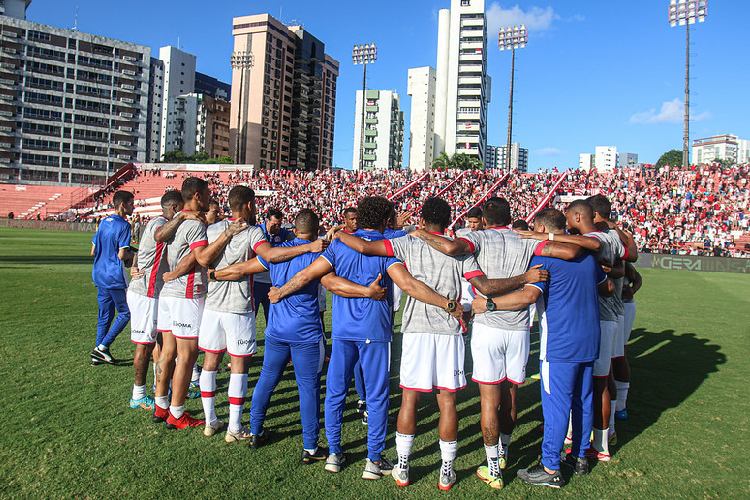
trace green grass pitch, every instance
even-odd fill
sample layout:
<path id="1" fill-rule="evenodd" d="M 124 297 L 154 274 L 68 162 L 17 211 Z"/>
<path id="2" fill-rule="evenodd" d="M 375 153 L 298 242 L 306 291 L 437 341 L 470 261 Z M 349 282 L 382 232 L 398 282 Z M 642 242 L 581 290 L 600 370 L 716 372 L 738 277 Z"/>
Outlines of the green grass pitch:
<path id="1" fill-rule="evenodd" d="M 665 498 L 749 498 L 748 468 L 744 454 L 749 447 L 750 394 L 747 377 L 750 361 L 750 275 L 644 270 L 644 289 L 637 295 L 638 314 L 628 350 L 633 374 L 628 421 L 618 423 L 619 446 L 614 447 L 611 463 L 594 465 L 591 476 L 570 478 L 571 470 L 562 470 L 571 483 L 559 491 L 528 486 L 515 478 L 517 469 L 534 464 L 541 450 L 539 381 L 531 379 L 520 389 L 519 425 L 513 437 L 504 491 L 492 491 L 473 474 L 485 460 L 479 425 L 479 397 L 475 383 L 459 393 L 459 454 L 455 464 L 459 481 L 449 493 L 438 492 L 437 408 L 434 396 L 424 396 L 412 458 L 411 486 L 399 489 L 389 477 L 373 483 L 360 479 L 365 457 L 366 430 L 354 413 L 355 392 L 351 389 L 342 437 L 349 464 L 338 476 L 324 472 L 322 463 L 307 467 L 298 465 L 301 443 L 296 387 L 290 366 L 273 397 L 267 423 L 274 436 L 267 446 L 255 451 L 244 443 L 226 444 L 220 435 L 206 439 L 199 428 L 174 432 L 152 423 L 149 413 L 127 407 L 132 386 L 132 349 L 128 327 L 113 345 L 113 353 L 124 361 L 120 366 L 89 366 L 97 313 L 95 289 L 91 281 L 90 234 L 0 228 L 0 406 L 2 414 L 0 457 L 0 498 L 110 498 L 121 497 L 184 498 L 482 498 L 497 494 L 511 498 Z M 400 334 L 394 335 L 391 414 L 399 408 L 398 373 Z M 217 412 L 226 420 L 228 373 L 222 372 L 218 378 Z M 250 371 L 250 391 L 260 371 L 263 334 Z M 528 374 L 538 372 L 538 337 L 534 334 Z M 385 455 L 394 460 L 394 428 L 389 428 Z M 202 417 L 200 400 L 187 401 L 186 410 Z"/>

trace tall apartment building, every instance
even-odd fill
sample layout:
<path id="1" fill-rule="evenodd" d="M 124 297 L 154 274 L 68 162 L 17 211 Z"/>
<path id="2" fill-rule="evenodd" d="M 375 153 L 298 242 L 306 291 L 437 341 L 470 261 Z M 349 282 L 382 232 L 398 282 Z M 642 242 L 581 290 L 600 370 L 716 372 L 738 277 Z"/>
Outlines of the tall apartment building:
<path id="1" fill-rule="evenodd" d="M 724 134 L 701 139 L 697 139 L 693 141 L 692 153 L 693 157 L 693 164 L 699 165 L 710 163 L 714 161 L 727 160 L 737 164 L 745 164 L 750 163 L 750 141 L 738 139 L 738 136 L 730 134 Z"/>
<path id="2" fill-rule="evenodd" d="M 146 160 L 148 99 L 150 74 L 150 48 L 144 46 L 71 30 L 62 29 L 26 21 L 25 10 L 31 2 L 27 0 L 3 0 L 0 15 L 0 180 L 78 183 L 101 182 L 128 162 L 142 162 Z"/>
<path id="3" fill-rule="evenodd" d="M 399 95 L 393 91 L 365 90 L 364 143 L 361 142 L 363 93 L 360 89 L 356 94 L 355 111 L 355 123 L 353 169 L 357 171 L 360 167 L 360 152 L 364 152 L 362 157 L 364 170 L 381 169 L 401 169 L 403 154 L 404 114 L 399 108 Z"/>
<path id="4" fill-rule="evenodd" d="M 590 153 L 584 153 L 579 155 L 579 169 L 586 170 L 584 171 L 589 171 L 595 167 L 595 155 Z"/>
<path id="5" fill-rule="evenodd" d="M 185 52 L 171 46 L 160 47 L 159 56 L 164 66 L 161 125 L 160 138 L 160 158 L 168 151 L 182 150 L 182 145 L 186 142 L 180 130 L 176 129 L 181 120 L 174 115 L 178 107 L 173 101 L 179 96 L 185 95 L 193 92 L 195 88 L 195 78 L 196 56 Z M 173 108 L 170 116 L 170 101 Z"/>
<path id="6" fill-rule="evenodd" d="M 415 171 L 423 171 L 431 168 L 435 157 L 435 134 L 434 127 L 435 105 L 436 74 L 434 69 L 429 67 L 413 68 L 408 70 L 407 94 L 411 96 L 410 133 L 409 168 Z"/>
<path id="7" fill-rule="evenodd" d="M 595 168 L 600 172 L 610 172 L 618 168 L 618 155 L 617 148 L 613 146 L 597 146 L 595 149 L 595 161 L 594 159 Z"/>
<path id="8" fill-rule="evenodd" d="M 162 155 L 161 150 L 162 142 L 161 138 L 162 108 L 164 92 L 164 62 L 158 58 L 150 57 L 150 66 L 149 95 L 147 113 L 147 148 L 146 152 L 147 162 L 152 163 L 159 162 Z"/>
<path id="9" fill-rule="evenodd" d="M 494 168 L 502 170 L 508 170 L 507 159 L 507 146 L 492 146 L 488 145 L 484 164 L 485 168 Z M 519 143 L 513 143 L 511 146 L 511 155 L 510 170 L 515 170 L 521 173 L 526 173 L 528 170 L 528 149 L 521 148 Z"/>
<path id="10" fill-rule="evenodd" d="M 201 92 L 194 92 L 186 94 L 169 97 L 167 107 L 167 132 L 166 151 L 181 151 L 187 155 L 191 155 L 201 152 L 207 152 L 210 158 L 216 158 L 230 155 L 229 142 L 229 126 L 230 106 L 228 102 L 214 98 Z"/>
<path id="11" fill-rule="evenodd" d="M 451 9 L 441 9 L 438 14 L 438 36 L 434 115 L 433 123 L 421 126 L 434 128 L 434 138 L 433 157 L 445 151 L 448 155 L 463 153 L 477 158 L 484 164 L 485 159 L 487 131 L 487 106 L 490 99 L 490 78 L 487 74 L 487 38 L 484 0 L 451 0 Z M 421 151 L 416 155 L 422 157 Z"/>
<path id="12" fill-rule="evenodd" d="M 332 167 L 336 89 L 339 64 L 325 52 L 325 44 L 299 26 L 286 26 L 267 13 L 233 18 L 234 51 L 233 55 L 231 131 L 230 146 L 236 163 L 251 164 L 263 169 L 286 168 L 312 170 Z"/>

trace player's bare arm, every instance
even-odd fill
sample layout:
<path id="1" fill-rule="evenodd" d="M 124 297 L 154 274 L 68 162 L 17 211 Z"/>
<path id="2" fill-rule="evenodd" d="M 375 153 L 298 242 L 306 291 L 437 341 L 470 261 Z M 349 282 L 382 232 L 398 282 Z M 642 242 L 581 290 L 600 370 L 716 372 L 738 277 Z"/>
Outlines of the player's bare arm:
<path id="1" fill-rule="evenodd" d="M 336 233 L 345 228 L 347 226 L 345 224 L 341 224 L 333 227 L 326 232 L 326 238 L 327 240 L 331 240 L 335 239 L 335 237 Z"/>
<path id="2" fill-rule="evenodd" d="M 470 245 L 465 241 L 461 239 L 452 240 L 438 235 L 434 235 L 422 229 L 418 229 L 408 235 L 421 239 L 430 246 L 444 254 L 452 256 L 467 255 L 471 253 Z"/>
<path id="3" fill-rule="evenodd" d="M 196 220 L 200 222 L 204 225 L 207 225 L 204 214 L 202 212 L 190 211 L 181 211 L 174 215 L 171 220 L 161 226 L 155 231 L 154 236 L 155 241 L 160 242 L 166 242 L 172 239 L 182 222 L 186 220 Z"/>
<path id="4" fill-rule="evenodd" d="M 508 278 L 489 279 L 484 275 L 473 277 L 468 281 L 485 296 L 502 295 L 517 290 L 527 284 L 540 282 L 549 280 L 549 271 L 541 268 L 541 263 L 532 267 L 524 274 Z"/>
<path id="5" fill-rule="evenodd" d="M 414 211 L 403 211 L 398 214 L 396 220 L 395 226 L 398 230 L 402 228 L 407 224 L 408 224 L 414 214 Z"/>
<path id="6" fill-rule="evenodd" d="M 191 272 L 195 268 L 196 262 L 196 258 L 195 254 L 191 252 L 180 260 L 180 261 L 176 267 L 173 271 L 167 271 L 163 274 L 162 278 L 164 282 L 168 282 L 176 279 Z"/>
<path id="7" fill-rule="evenodd" d="M 404 265 L 399 263 L 392 265 L 388 268 L 388 274 L 399 287 L 402 291 L 415 299 L 428 304 L 434 305 L 447 311 L 452 308 L 454 309 L 450 314 L 462 323 L 462 309 L 459 304 L 456 308 L 456 301 L 452 299 L 444 297 L 438 294 L 424 283 L 414 278 L 408 271 Z"/>
<path id="8" fill-rule="evenodd" d="M 598 289 L 599 295 L 606 296 L 604 297 L 609 297 L 613 295 L 615 290 L 614 284 L 611 279 L 608 278 L 602 282 L 598 285 Z"/>
<path id="9" fill-rule="evenodd" d="M 623 288 L 623 290 L 628 290 L 629 295 L 632 300 L 633 295 L 639 291 L 642 285 L 642 277 L 635 267 L 629 262 L 625 262 L 625 276 L 631 284 Z"/>
<path id="10" fill-rule="evenodd" d="M 337 237 L 350 248 L 358 252 L 366 255 L 383 256 L 388 256 L 386 246 L 383 240 L 371 241 L 367 241 L 363 239 L 344 232 L 337 233 Z"/>
<path id="11" fill-rule="evenodd" d="M 92 243 L 90 254 L 92 256 L 96 255 L 95 254 L 95 244 Z"/>
<path id="12" fill-rule="evenodd" d="M 382 280 L 382 274 L 378 274 L 377 278 L 368 286 L 359 285 L 337 275 L 333 272 L 324 275 L 321 279 L 321 282 L 326 289 L 339 296 L 350 298 L 369 298 L 375 300 L 384 301 L 387 297 L 387 288 L 380 286 L 380 280 Z"/>
<path id="13" fill-rule="evenodd" d="M 625 260 L 629 262 L 636 262 L 638 255 L 637 245 L 631 233 L 623 229 L 618 226 L 611 220 L 607 220 L 606 223 L 609 229 L 613 229 L 617 232 L 620 239 L 628 250 L 628 254 Z"/>
<path id="14" fill-rule="evenodd" d="M 327 259 L 319 257 L 308 266 L 297 273 L 285 284 L 281 288 L 271 287 L 269 294 L 269 301 L 275 304 L 285 297 L 298 291 L 312 281 L 321 278 L 333 270 Z"/>
<path id="15" fill-rule="evenodd" d="M 323 239 L 319 239 L 312 242 L 300 245 L 287 247 L 273 247 L 267 242 L 262 243 L 255 248 L 255 252 L 268 262 L 273 263 L 279 263 L 288 261 L 300 255 L 307 253 L 318 253 L 324 251 L 329 244 L 328 240 Z"/>
<path id="16" fill-rule="evenodd" d="M 207 267 L 219 256 L 233 236 L 248 228 L 248 223 L 241 219 L 237 219 L 229 224 L 229 226 L 221 233 L 217 239 L 208 245 L 194 248 L 190 253 L 195 255 L 197 263 L 203 267 Z"/>
<path id="17" fill-rule="evenodd" d="M 135 256 L 136 252 L 129 247 L 123 247 L 118 250 L 118 258 L 123 261 L 125 267 L 131 267 Z"/>
<path id="18" fill-rule="evenodd" d="M 246 276 L 263 272 L 267 270 L 259 261 L 257 257 L 255 257 L 247 261 L 233 264 L 227 267 L 209 272 L 209 279 L 216 281 L 239 281 L 245 278 Z"/>
<path id="19" fill-rule="evenodd" d="M 472 308 L 475 313 L 479 314 L 487 311 L 487 301 L 492 300 L 498 310 L 519 310 L 527 308 L 531 304 L 535 303 L 542 292 L 538 287 L 525 285 L 523 289 L 502 296 L 489 299 L 483 297 L 477 296 L 472 303 Z"/>
<path id="20" fill-rule="evenodd" d="M 542 241 L 551 241 L 576 245 L 582 248 L 596 252 L 600 251 L 602 243 L 599 239 L 581 235 L 556 234 L 548 233 L 542 233 L 534 231 L 530 231 L 515 229 L 514 231 L 520 235 L 524 239 L 534 239 Z M 549 239 L 553 237 L 553 241 Z M 550 245 L 549 244 L 545 246 L 545 248 Z"/>
<path id="21" fill-rule="evenodd" d="M 609 278 L 616 279 L 625 276 L 625 261 L 621 259 L 617 259 L 614 264 L 610 267 L 610 271 L 607 274 Z"/>

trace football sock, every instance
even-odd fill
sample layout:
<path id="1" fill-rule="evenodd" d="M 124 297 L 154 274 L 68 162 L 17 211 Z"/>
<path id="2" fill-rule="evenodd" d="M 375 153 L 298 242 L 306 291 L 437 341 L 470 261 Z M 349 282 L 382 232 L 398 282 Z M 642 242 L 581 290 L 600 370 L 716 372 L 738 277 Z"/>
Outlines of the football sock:
<path id="1" fill-rule="evenodd" d="M 247 392 L 247 384 L 248 374 L 231 373 L 228 390 L 229 402 L 229 422 L 228 427 L 231 432 L 238 432 L 241 427 L 241 420 L 243 407 Z"/>
<path id="2" fill-rule="evenodd" d="M 191 382 L 193 382 L 200 379 L 200 372 L 198 369 L 197 361 L 196 363 L 194 363 L 192 371 Z"/>
<path id="3" fill-rule="evenodd" d="M 402 434 L 397 432 L 395 440 L 396 449 L 398 457 L 398 465 L 400 469 L 404 470 L 408 468 L 408 464 L 409 458 L 412 448 L 415 435 Z"/>
<path id="4" fill-rule="evenodd" d="M 612 435 L 616 432 L 615 427 L 615 418 L 616 406 L 615 404 L 611 404 L 610 416 L 609 425 L 609 432 L 608 437 Z"/>
<path id="5" fill-rule="evenodd" d="M 170 405 L 170 400 L 169 396 L 157 396 L 154 398 L 157 406 L 162 409 L 169 409 Z"/>
<path id="6" fill-rule="evenodd" d="M 571 416 L 569 417 L 568 428 L 566 436 L 566 440 L 568 440 L 572 442 L 573 438 L 573 434 L 572 417 L 572 413 L 571 411 Z"/>
<path id="7" fill-rule="evenodd" d="M 607 429 L 598 429 L 594 428 L 593 431 L 594 437 L 593 442 L 593 446 L 595 450 L 601 453 L 605 454 L 609 454 L 608 444 L 609 430 Z"/>
<path id="8" fill-rule="evenodd" d="M 484 445 L 485 450 L 487 458 L 488 469 L 490 476 L 494 477 L 498 477 L 500 473 L 498 458 L 499 454 L 499 444 L 494 445 Z"/>
<path id="9" fill-rule="evenodd" d="M 97 349 L 101 351 L 108 352 L 109 348 L 103 344 L 99 344 L 97 347 Z"/>
<path id="10" fill-rule="evenodd" d="M 630 382 L 624 382 L 615 380 L 617 390 L 616 411 L 620 411 L 625 410 L 626 406 L 627 398 L 630 385 Z"/>
<path id="11" fill-rule="evenodd" d="M 133 388 L 132 397 L 133 400 L 137 401 L 144 398 L 146 395 L 146 388 L 145 384 L 140 386 L 134 384 Z"/>
<path id="12" fill-rule="evenodd" d="M 314 449 L 310 449 L 304 448 L 303 450 L 308 452 L 311 455 L 315 455 L 318 449 L 317 445 Z"/>
<path id="13" fill-rule="evenodd" d="M 507 456 L 508 448 L 512 437 L 512 433 L 508 434 L 505 434 L 501 432 L 499 438 L 499 443 L 502 448 L 502 450 L 503 456 Z"/>
<path id="14" fill-rule="evenodd" d="M 449 474 L 452 469 L 452 462 L 455 460 L 457 451 L 457 441 L 445 442 L 447 441 L 440 440 L 439 443 L 441 452 L 442 464 L 441 470 L 441 474 Z"/>
<path id="15" fill-rule="evenodd" d="M 213 424 L 217 419 L 215 408 L 216 378 L 217 371 L 209 371 L 204 369 L 201 373 L 200 378 L 201 397 L 206 423 Z"/>
<path id="16" fill-rule="evenodd" d="M 170 406 L 169 410 L 170 410 L 171 415 L 176 419 L 177 419 L 181 418 L 184 413 L 184 405 L 180 406 Z"/>

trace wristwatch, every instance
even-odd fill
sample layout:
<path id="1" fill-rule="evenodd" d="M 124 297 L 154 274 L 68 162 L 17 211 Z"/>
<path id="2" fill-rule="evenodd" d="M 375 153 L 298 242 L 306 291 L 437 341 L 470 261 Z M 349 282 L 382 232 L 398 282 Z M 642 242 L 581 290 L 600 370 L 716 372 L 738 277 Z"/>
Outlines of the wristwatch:
<path id="1" fill-rule="evenodd" d="M 488 298 L 486 303 L 486 307 L 487 311 L 495 311 L 497 308 L 496 304 L 494 302 L 491 298 Z"/>
<path id="2" fill-rule="evenodd" d="M 212 281 L 216 281 L 215 272 L 216 271 L 210 271 L 209 274 L 209 279 Z"/>
<path id="3" fill-rule="evenodd" d="M 450 299 L 449 298 L 448 302 L 444 308 L 445 312 L 452 313 L 456 311 L 458 307 L 458 302 L 454 300 Z"/>

